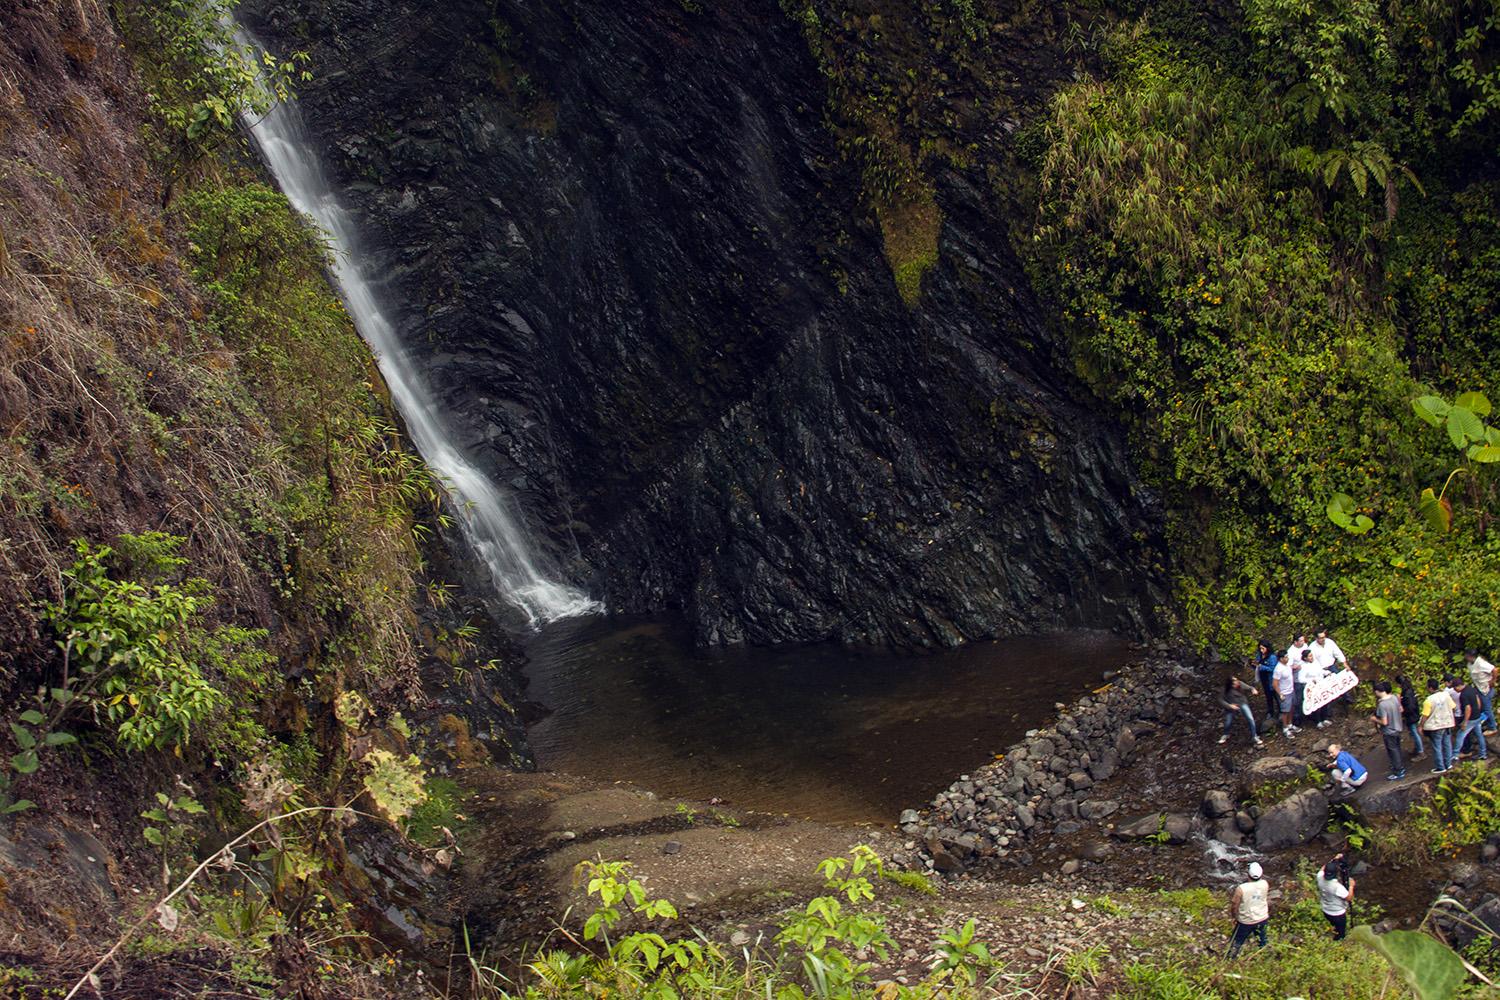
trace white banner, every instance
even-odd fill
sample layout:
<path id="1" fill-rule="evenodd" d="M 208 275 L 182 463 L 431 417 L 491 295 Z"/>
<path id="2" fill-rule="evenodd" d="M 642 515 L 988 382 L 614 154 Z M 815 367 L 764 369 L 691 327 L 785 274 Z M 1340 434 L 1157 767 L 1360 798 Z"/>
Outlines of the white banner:
<path id="1" fill-rule="evenodd" d="M 1328 674 L 1318 681 L 1309 684 L 1305 687 L 1302 710 L 1303 714 L 1309 714 L 1334 700 L 1345 693 L 1356 688 L 1360 680 L 1353 670 L 1347 668 L 1343 671 Z"/>

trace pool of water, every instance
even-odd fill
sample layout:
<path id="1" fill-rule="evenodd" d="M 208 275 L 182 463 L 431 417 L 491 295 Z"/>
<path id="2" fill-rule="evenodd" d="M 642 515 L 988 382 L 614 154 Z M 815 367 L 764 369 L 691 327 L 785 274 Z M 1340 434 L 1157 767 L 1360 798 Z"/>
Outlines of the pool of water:
<path id="1" fill-rule="evenodd" d="M 1103 671 L 1121 666 L 1133 656 L 1128 642 L 1108 633 L 1081 632 L 984 642 L 937 653 L 893 653 L 828 644 L 788 648 L 700 649 L 676 624 L 595 617 L 554 622 L 528 644 L 528 697 L 551 711 L 530 729 L 530 742 L 541 767 L 605 780 L 622 780 L 665 795 L 706 800 L 717 797 L 737 807 L 833 822 L 892 824 L 903 809 L 922 805 L 962 773 L 972 770 L 1054 715 L 1054 703 L 1071 701 L 1100 684 Z"/>

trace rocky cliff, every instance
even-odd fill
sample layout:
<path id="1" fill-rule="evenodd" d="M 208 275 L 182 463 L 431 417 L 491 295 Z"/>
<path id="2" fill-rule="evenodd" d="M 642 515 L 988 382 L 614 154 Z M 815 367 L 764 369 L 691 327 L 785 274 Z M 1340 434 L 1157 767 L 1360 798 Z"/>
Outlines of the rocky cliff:
<path id="1" fill-rule="evenodd" d="M 341 0 L 309 9 L 267 0 L 245 14 L 273 45 L 310 50 L 318 74 L 302 105 L 379 251 L 401 327 L 473 453 L 516 492 L 559 563 L 618 610 L 683 609 L 705 642 L 841 640 L 928 644 L 1070 624 L 1144 629 L 1158 597 L 1159 516 L 1133 477 L 1120 435 L 1095 416 L 1035 301 L 1010 243 L 1005 208 L 980 168 L 945 167 L 931 179 L 942 218 L 937 257 L 912 307 L 901 300 L 855 170 L 841 158 L 826 109 L 825 81 L 799 29 L 772 0 L 729 5 L 681 3 Z"/>

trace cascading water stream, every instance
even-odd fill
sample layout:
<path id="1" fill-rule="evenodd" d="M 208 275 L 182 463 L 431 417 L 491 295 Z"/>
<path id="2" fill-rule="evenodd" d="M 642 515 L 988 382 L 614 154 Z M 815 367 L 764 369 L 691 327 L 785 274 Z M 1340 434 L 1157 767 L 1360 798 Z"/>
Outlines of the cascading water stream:
<path id="1" fill-rule="evenodd" d="M 534 624 L 600 610 L 600 606 L 579 590 L 549 578 L 541 557 L 532 553 L 511 499 L 456 448 L 424 380 L 412 369 L 411 360 L 382 309 L 371 280 L 361 264 L 354 218 L 341 204 L 323 170 L 296 104 L 282 101 L 262 118 L 244 120 L 253 140 L 282 191 L 296 209 L 312 218 L 331 240 L 334 248 L 333 276 L 349 314 L 358 331 L 374 353 L 381 372 L 417 450 L 449 492 L 460 511 L 460 522 L 467 540 L 488 569 L 496 588 Z M 241 28 L 235 32 L 239 43 L 260 50 L 259 43 Z"/>

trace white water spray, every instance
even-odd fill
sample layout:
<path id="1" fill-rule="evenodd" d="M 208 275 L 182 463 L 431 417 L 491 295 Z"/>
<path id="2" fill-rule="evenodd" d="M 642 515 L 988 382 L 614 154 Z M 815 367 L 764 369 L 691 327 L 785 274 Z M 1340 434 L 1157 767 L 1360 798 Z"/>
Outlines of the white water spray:
<path id="1" fill-rule="evenodd" d="M 579 590 L 548 578 L 539 556 L 532 554 L 511 499 L 456 448 L 427 385 L 416 371 L 380 305 L 371 280 L 360 263 L 357 233 L 352 216 L 341 204 L 318 159 L 296 104 L 282 101 L 258 121 L 247 117 L 244 122 L 281 190 L 296 209 L 312 218 L 331 240 L 334 248 L 333 276 L 355 327 L 374 353 L 381 372 L 417 450 L 454 499 L 463 532 L 503 596 L 521 610 L 532 625 L 600 610 L 600 606 Z M 241 28 L 236 40 L 259 51 L 260 45 Z"/>

